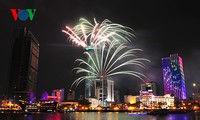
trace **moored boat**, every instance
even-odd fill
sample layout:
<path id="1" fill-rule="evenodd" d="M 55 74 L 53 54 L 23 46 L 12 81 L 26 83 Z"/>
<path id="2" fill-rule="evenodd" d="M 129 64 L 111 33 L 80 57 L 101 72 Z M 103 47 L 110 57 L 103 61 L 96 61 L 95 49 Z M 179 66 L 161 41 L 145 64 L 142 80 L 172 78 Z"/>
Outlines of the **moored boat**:
<path id="1" fill-rule="evenodd" d="M 147 112 L 129 112 L 128 115 L 131 116 L 143 116 L 147 115 Z"/>

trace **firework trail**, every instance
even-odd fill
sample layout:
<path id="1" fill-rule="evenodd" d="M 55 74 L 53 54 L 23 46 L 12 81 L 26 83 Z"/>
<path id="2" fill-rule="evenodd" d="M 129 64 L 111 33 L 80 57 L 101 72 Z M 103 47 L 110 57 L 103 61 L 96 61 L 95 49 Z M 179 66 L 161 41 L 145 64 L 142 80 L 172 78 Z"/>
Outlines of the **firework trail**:
<path id="1" fill-rule="evenodd" d="M 96 48 L 99 44 L 108 43 L 108 44 L 112 42 L 113 41 L 118 41 L 119 43 L 130 42 L 131 42 L 134 37 L 136 37 L 132 33 L 133 30 L 130 28 L 119 24 L 113 23 L 107 19 L 106 18 L 103 22 L 99 23 L 94 19 L 94 24 L 91 23 L 87 20 L 83 18 L 82 17 L 79 21 L 79 22 L 75 27 L 71 28 L 68 26 L 67 25 L 65 30 L 61 30 L 69 36 L 68 38 L 71 43 L 77 45 L 75 46 L 80 46 L 86 49 L 91 49 Z"/>
<path id="2" fill-rule="evenodd" d="M 113 76 L 120 75 L 129 75 L 134 76 L 140 79 L 144 82 L 147 82 L 144 80 L 145 76 L 141 73 L 136 71 L 128 68 L 132 67 L 137 66 L 144 68 L 145 68 L 143 62 L 148 60 L 144 58 L 139 58 L 135 55 L 136 51 L 141 51 L 141 49 L 130 48 L 130 47 L 125 44 L 120 44 L 120 45 L 115 41 L 114 41 L 109 44 L 104 44 L 101 49 L 96 49 L 95 48 L 93 52 L 87 52 L 89 51 L 84 52 L 88 59 L 86 60 L 81 59 L 77 59 L 76 62 L 78 63 L 78 67 L 75 67 L 74 70 L 76 70 L 76 74 L 81 74 L 81 77 L 78 78 L 73 82 L 71 87 L 75 86 L 77 87 L 82 81 L 87 80 L 94 80 L 106 78 L 112 78 Z"/>
<path id="3" fill-rule="evenodd" d="M 135 37 L 131 28 L 124 26 L 119 24 L 113 23 L 107 19 L 100 23 L 98 23 L 94 18 L 94 24 L 85 19 L 81 18 L 78 23 L 75 27 L 71 28 L 67 25 L 65 30 L 62 30 L 62 32 L 66 33 L 70 42 L 76 46 L 81 46 L 87 51 L 83 53 L 87 56 L 87 60 L 77 59 L 76 61 L 80 66 L 73 69 L 76 70 L 76 74 L 81 76 L 73 82 L 71 86 L 78 86 L 82 81 L 87 80 L 95 80 L 105 78 L 110 78 L 114 76 L 122 74 L 135 76 L 144 81 L 143 77 L 146 76 L 138 72 L 131 69 L 123 69 L 127 66 L 137 66 L 144 67 L 143 61 L 150 61 L 143 58 L 138 58 L 135 54 L 136 51 L 141 51 L 141 49 L 129 49 L 126 43 L 131 43 Z M 87 82 L 89 87 L 91 82 Z"/>

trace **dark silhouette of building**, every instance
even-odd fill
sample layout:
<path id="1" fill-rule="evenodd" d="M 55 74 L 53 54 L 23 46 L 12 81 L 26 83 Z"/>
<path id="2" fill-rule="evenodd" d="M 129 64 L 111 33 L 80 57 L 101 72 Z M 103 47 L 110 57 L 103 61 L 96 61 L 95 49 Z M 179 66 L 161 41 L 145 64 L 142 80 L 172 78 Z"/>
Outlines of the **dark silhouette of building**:
<path id="1" fill-rule="evenodd" d="M 15 101 L 13 102 L 18 102 L 20 100 L 30 100 L 29 95 L 30 97 L 30 93 L 35 93 L 36 91 L 37 78 L 38 70 L 39 49 L 39 44 L 37 40 L 32 33 L 28 29 L 24 28 L 20 29 L 16 29 L 14 32 L 14 38 L 13 45 L 12 57 L 10 65 L 11 65 L 10 71 L 9 88 L 8 87 L 9 94 L 9 98 L 13 99 Z"/>
<path id="2" fill-rule="evenodd" d="M 67 100 L 75 100 L 75 91 L 73 90 L 69 90 L 67 97 Z"/>
<path id="3" fill-rule="evenodd" d="M 153 81 L 143 84 L 141 84 L 141 91 L 146 91 L 152 93 L 154 94 L 152 95 L 158 95 L 157 92 L 157 83 Z"/>

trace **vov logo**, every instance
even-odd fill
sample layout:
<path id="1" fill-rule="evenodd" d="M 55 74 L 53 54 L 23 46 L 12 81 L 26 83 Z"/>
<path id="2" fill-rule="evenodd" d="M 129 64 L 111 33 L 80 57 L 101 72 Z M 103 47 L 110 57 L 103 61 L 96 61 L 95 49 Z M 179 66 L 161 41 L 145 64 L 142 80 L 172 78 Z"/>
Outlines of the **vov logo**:
<path id="1" fill-rule="evenodd" d="M 16 22 L 18 19 L 22 21 L 28 21 L 26 20 L 30 19 L 30 21 L 32 21 L 34 17 L 36 10 L 37 9 L 10 9 L 13 17 Z"/>

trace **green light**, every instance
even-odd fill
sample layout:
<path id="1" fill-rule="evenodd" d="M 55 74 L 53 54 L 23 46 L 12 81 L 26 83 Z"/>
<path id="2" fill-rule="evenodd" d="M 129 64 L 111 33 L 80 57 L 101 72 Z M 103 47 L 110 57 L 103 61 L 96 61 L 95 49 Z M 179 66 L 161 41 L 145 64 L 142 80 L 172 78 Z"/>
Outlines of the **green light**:
<path id="1" fill-rule="evenodd" d="M 91 46 L 87 46 L 85 49 L 86 51 L 93 50 L 94 50 L 92 46 L 90 45 Z"/>

